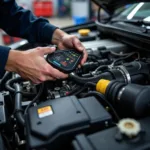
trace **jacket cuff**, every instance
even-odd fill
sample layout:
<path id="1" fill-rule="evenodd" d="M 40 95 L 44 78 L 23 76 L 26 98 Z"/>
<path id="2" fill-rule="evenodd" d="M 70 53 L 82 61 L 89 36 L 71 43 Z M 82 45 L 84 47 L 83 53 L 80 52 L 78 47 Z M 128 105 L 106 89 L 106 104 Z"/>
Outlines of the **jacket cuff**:
<path id="1" fill-rule="evenodd" d="M 42 34 L 42 41 L 43 41 L 47 43 L 51 43 L 53 34 L 56 29 L 57 29 L 59 28 L 55 26 L 48 23 L 44 25 L 46 26 L 43 27 Z"/>
<path id="2" fill-rule="evenodd" d="M 0 78 L 2 78 L 5 72 L 5 66 L 7 62 L 8 57 L 10 49 L 12 49 L 10 47 L 2 46 L 0 46 Z"/>

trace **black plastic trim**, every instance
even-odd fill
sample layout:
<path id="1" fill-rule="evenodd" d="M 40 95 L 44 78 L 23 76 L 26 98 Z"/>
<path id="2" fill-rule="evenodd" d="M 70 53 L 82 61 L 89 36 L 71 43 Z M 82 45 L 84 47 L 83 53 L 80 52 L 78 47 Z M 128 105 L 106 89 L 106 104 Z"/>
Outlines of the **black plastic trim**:
<path id="1" fill-rule="evenodd" d="M 136 47 L 136 48 L 144 50 L 149 51 L 150 45 L 150 35 L 145 33 L 141 33 L 126 29 L 127 28 L 121 28 L 113 26 L 109 24 L 103 24 L 97 21 L 96 22 L 98 30 L 106 34 L 108 34 L 118 39 L 122 42 L 134 47 Z"/>

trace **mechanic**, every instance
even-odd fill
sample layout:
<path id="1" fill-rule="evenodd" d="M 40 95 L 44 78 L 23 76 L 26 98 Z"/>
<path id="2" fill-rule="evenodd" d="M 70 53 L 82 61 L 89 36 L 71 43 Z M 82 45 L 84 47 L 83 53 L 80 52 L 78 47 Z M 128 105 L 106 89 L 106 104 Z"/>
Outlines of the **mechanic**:
<path id="1" fill-rule="evenodd" d="M 0 0 L 0 26 L 4 31 L 10 35 L 27 39 L 31 43 L 49 43 L 57 45 L 59 49 L 75 48 L 80 51 L 83 51 L 84 55 L 82 60 L 81 65 L 86 61 L 87 57 L 87 53 L 84 47 L 81 43 L 77 37 L 68 34 L 64 32 L 57 27 L 49 23 L 46 19 L 42 18 L 38 18 L 33 15 L 29 10 L 26 10 L 16 4 L 15 0 Z M 12 50 L 10 47 L 0 46 L 0 79 L 4 75 L 5 71 L 9 71 L 18 73 L 22 77 L 28 80 L 30 80 L 34 83 L 39 83 L 48 80 L 53 80 L 67 78 L 68 75 L 63 73 L 49 65 L 44 58 L 44 55 L 51 53 L 55 51 L 55 47 L 39 47 L 25 51 Z"/>

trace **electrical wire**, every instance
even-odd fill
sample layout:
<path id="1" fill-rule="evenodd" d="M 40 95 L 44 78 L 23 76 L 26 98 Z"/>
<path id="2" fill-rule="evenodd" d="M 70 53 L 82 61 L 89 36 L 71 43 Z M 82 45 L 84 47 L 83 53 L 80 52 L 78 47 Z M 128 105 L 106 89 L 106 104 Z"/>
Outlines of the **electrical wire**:
<path id="1" fill-rule="evenodd" d="M 38 100 L 41 95 L 43 91 L 44 85 L 44 83 L 42 83 L 38 93 L 35 97 L 29 104 L 26 108 L 24 114 L 25 116 L 28 112 L 28 110 L 32 105 L 34 103 Z"/>
<path id="2" fill-rule="evenodd" d="M 138 55 L 138 59 L 140 59 L 140 53 L 138 52 L 125 53 L 123 54 L 117 53 L 113 51 L 110 51 L 111 54 L 115 56 L 122 57 L 123 57 L 133 54 L 131 55 L 136 54 Z"/>
<path id="3" fill-rule="evenodd" d="M 95 72 L 102 71 L 106 69 L 108 69 L 108 65 L 101 65 L 103 66 L 98 66 L 100 67 L 96 68 Z"/>
<path id="4" fill-rule="evenodd" d="M 68 91 L 70 92 L 66 95 L 69 96 L 73 94 L 81 88 L 82 87 L 78 85 L 77 87 L 76 85 L 75 89 L 74 87 L 72 91 Z"/>
<path id="5" fill-rule="evenodd" d="M 136 54 L 138 55 L 137 59 L 135 60 L 139 60 L 140 58 L 140 54 L 138 52 L 135 52 L 131 53 L 128 55 L 124 57 L 120 58 L 119 58 L 114 61 L 113 62 L 111 65 L 111 66 L 115 66 L 116 63 L 123 60 L 127 59 Z"/>
<path id="6" fill-rule="evenodd" d="M 72 95 L 72 94 L 76 96 L 78 95 L 86 89 L 90 87 L 91 87 L 95 88 L 96 86 L 96 84 L 91 82 L 87 82 L 87 84 L 86 82 L 82 88 L 81 89 L 81 85 L 80 88 L 76 89 L 75 93 L 74 91 L 71 91 L 71 94 L 69 92 L 69 95 Z"/>
<path id="7" fill-rule="evenodd" d="M 123 54 L 112 51 L 110 51 L 110 54 L 116 56 L 120 57 L 124 57 L 132 53 L 123 53 Z"/>
<path id="8" fill-rule="evenodd" d="M 107 101 L 104 95 L 98 92 L 94 91 L 90 92 L 84 95 L 84 97 L 91 96 L 96 95 L 94 96 L 101 98 L 97 100 L 102 100 L 106 103 L 113 113 L 117 121 L 121 120 L 120 119 L 120 118 L 114 108 L 109 101 Z"/>

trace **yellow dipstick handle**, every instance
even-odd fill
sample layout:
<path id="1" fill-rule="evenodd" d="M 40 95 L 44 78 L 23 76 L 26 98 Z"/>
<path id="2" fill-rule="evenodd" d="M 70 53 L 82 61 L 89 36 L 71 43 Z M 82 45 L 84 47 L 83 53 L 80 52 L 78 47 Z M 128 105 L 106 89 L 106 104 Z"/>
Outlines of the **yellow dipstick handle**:
<path id="1" fill-rule="evenodd" d="M 91 32 L 90 31 L 89 29 L 81 29 L 77 31 L 79 32 L 78 33 L 82 36 L 89 36 L 87 35 Z"/>
<path id="2" fill-rule="evenodd" d="M 101 93 L 104 94 L 105 94 L 108 84 L 109 86 L 110 81 L 108 80 L 102 79 L 98 81 L 96 85 L 96 91 Z"/>

